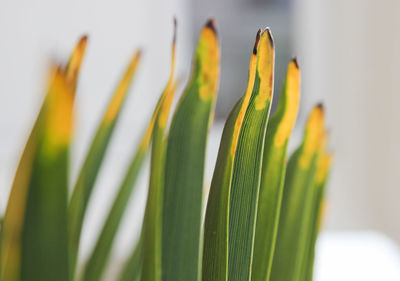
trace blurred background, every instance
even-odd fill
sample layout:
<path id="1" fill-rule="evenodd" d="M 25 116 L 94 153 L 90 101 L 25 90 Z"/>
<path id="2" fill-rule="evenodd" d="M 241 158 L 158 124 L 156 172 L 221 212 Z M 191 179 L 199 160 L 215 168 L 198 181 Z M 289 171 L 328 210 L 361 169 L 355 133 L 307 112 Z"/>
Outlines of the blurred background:
<path id="1" fill-rule="evenodd" d="M 178 17 L 178 72 L 184 81 L 188 78 L 192 53 L 199 31 L 209 16 L 215 17 L 221 44 L 221 80 L 216 112 L 216 120 L 210 136 L 207 164 L 206 183 L 210 182 L 223 123 L 232 106 L 244 91 L 247 81 L 248 64 L 257 28 L 270 26 L 274 35 L 276 50 L 276 86 L 274 107 L 277 101 L 288 63 L 293 56 L 297 55 L 302 73 L 302 96 L 298 122 L 294 131 L 291 146 L 297 145 L 302 135 L 301 129 L 312 106 L 319 102 L 325 103 L 331 135 L 330 147 L 334 151 L 335 157 L 328 188 L 329 205 L 317 260 L 318 280 L 348 280 L 328 273 L 326 265 L 333 260 L 345 266 L 361 257 L 351 255 L 351 249 L 356 249 L 368 260 L 369 256 L 378 257 L 385 266 L 391 266 L 392 280 L 400 280 L 397 245 L 400 241 L 400 213 L 399 209 L 400 185 L 398 178 L 400 169 L 400 95 L 398 83 L 400 76 L 400 2 L 396 0 L 377 1 L 355 0 L 320 1 L 316 0 L 207 0 L 93 1 L 81 0 L 59 1 L 44 0 L 30 1 L 0 0 L 0 211 L 4 210 L 18 160 L 43 98 L 48 67 L 52 60 L 65 61 L 80 35 L 89 34 L 89 45 L 81 73 L 77 96 L 75 141 L 72 157 L 71 181 L 74 181 L 97 124 L 125 65 L 135 49 L 140 48 L 144 50 L 143 60 L 100 174 L 84 229 L 82 259 L 92 247 L 123 173 L 168 76 L 170 47 L 172 35 L 172 16 Z M 115 251 L 116 260 L 124 258 L 136 238 L 143 212 L 147 178 L 145 172 L 131 201 Z M 357 280 L 383 280 L 370 273 L 363 278 L 355 274 Z M 348 259 L 341 258 L 345 252 Z"/>

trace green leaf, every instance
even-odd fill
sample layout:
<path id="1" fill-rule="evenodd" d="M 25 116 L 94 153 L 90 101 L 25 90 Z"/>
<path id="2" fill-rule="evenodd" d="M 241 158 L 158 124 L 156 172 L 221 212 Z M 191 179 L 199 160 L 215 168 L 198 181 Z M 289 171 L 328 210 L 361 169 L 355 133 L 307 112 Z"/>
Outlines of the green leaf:
<path id="1" fill-rule="evenodd" d="M 315 247 L 321 224 L 322 215 L 326 182 L 332 157 L 332 155 L 326 152 L 324 146 L 319 153 L 315 177 L 312 189 L 311 202 L 306 210 L 305 216 L 309 218 L 309 227 L 305 236 L 306 244 L 305 254 L 303 258 L 303 276 L 301 280 L 312 281 L 313 279 L 313 270 L 315 254 Z"/>
<path id="2" fill-rule="evenodd" d="M 69 280 L 68 268 L 66 216 L 68 164 L 68 153 L 72 128 L 72 110 L 76 85 L 80 68 L 87 44 L 87 37 L 85 36 L 80 39 L 73 52 L 65 71 L 57 69 L 51 82 L 46 97 L 28 140 L 17 169 L 9 198 L 2 228 L 1 253 L 1 280 Z"/>
<path id="3" fill-rule="evenodd" d="M 300 91 L 300 72 L 295 59 L 290 62 L 288 68 L 287 75 L 283 90 L 281 94 L 277 110 L 268 123 L 268 129 L 266 133 L 262 169 L 262 173 L 259 198 L 253 262 L 252 277 L 252 281 L 268 281 L 270 276 L 278 226 L 282 195 L 286 167 L 287 147 L 291 132 L 295 122 L 298 110 Z"/>
<path id="4" fill-rule="evenodd" d="M 143 239 L 142 234 L 139 240 L 135 246 L 133 251 L 132 251 L 131 255 L 126 262 L 123 267 L 120 275 L 118 279 L 120 281 L 139 281 L 141 277 L 142 266 L 143 258 L 142 260 L 143 254 Z"/>
<path id="5" fill-rule="evenodd" d="M 95 246 L 85 266 L 83 280 L 90 281 L 100 280 L 103 274 L 108 261 L 115 237 L 128 203 L 131 194 L 135 186 L 136 181 L 147 154 L 157 117 L 159 114 L 162 103 L 165 99 L 166 91 L 160 98 L 154 111 L 150 122 L 143 136 L 139 147 L 134 155 L 116 196 L 101 231 Z"/>
<path id="6" fill-rule="evenodd" d="M 124 75 L 121 80 L 110 102 L 102 120 L 98 128 L 84 162 L 75 185 L 68 207 L 69 237 L 70 259 L 71 275 L 75 272 L 76 263 L 82 226 L 88 203 L 103 159 L 112 134 L 128 91 L 140 57 L 140 52 L 137 52 L 129 64 Z"/>
<path id="7" fill-rule="evenodd" d="M 302 265 L 302 259 L 304 258 L 306 247 L 306 241 L 305 237 L 307 230 L 310 226 L 305 218 L 305 212 L 306 206 L 311 203 L 309 199 L 312 192 L 312 186 L 316 170 L 318 153 L 324 134 L 324 129 L 323 125 L 324 117 L 322 106 L 316 106 L 312 111 L 306 125 L 303 142 L 290 159 L 288 163 L 282 202 L 276 245 L 271 273 L 271 280 L 278 281 L 285 281 L 290 280 L 297 281 L 301 281 Z"/>
<path id="8" fill-rule="evenodd" d="M 173 117 L 168 139 L 165 169 L 164 178 L 165 176 L 162 225 L 162 281 L 191 280 L 198 280 L 200 276 L 201 252 L 201 227 L 204 167 L 207 136 L 212 118 L 217 90 L 219 74 L 219 46 L 213 21 L 210 20 L 201 32 L 194 58 L 193 72 L 189 84 L 180 100 Z"/>
<path id="9" fill-rule="evenodd" d="M 242 127 L 244 114 L 246 110 L 253 90 L 256 70 L 258 44 L 260 39 L 261 31 L 259 29 L 257 35 L 250 62 L 248 83 L 246 92 L 236 104 L 230 113 L 224 127 L 215 168 L 211 184 L 206 211 L 204 229 L 204 245 L 202 271 L 202 281 L 217 280 L 227 280 L 228 276 L 228 236 L 229 202 L 233 172 L 235 153 L 237 149 L 237 138 L 233 136 L 238 136 Z"/>
<path id="10" fill-rule="evenodd" d="M 240 119 L 241 113 L 239 113 L 239 120 L 242 124 L 239 134 L 234 134 L 233 139 L 233 143 L 237 142 L 237 148 L 235 152 L 230 196 L 228 246 L 228 280 L 233 281 L 243 281 L 251 279 L 251 269 L 254 247 L 254 242 L 258 200 L 262 165 L 262 158 L 264 147 L 265 135 L 272 97 L 273 92 L 274 68 L 274 49 L 272 37 L 269 29 L 266 29 L 261 36 L 258 48 L 256 70 L 253 89 L 243 119 Z"/>
<path id="11" fill-rule="evenodd" d="M 150 182 L 143 224 L 143 264 L 141 276 L 141 281 L 157 281 L 161 280 L 161 267 L 162 217 L 162 210 L 164 182 L 165 161 L 166 147 L 166 128 L 169 114 L 175 89 L 174 75 L 175 67 L 175 47 L 176 33 L 173 40 L 171 66 L 169 81 L 162 96 L 160 111 L 158 112 L 154 128 L 151 157 L 150 170 Z M 175 33 L 176 31 L 176 21 L 174 21 L 175 25 Z"/>
<path id="12" fill-rule="evenodd" d="M 67 222 L 66 212 L 67 208 L 68 166 L 68 156 L 72 127 L 72 111 L 74 96 L 72 88 L 63 71 L 59 67 L 55 72 L 43 105 L 24 152 L 15 177 L 6 212 L 4 224 L 2 246 L 2 268 L 3 280 L 65 280 L 69 280 L 68 267 Z"/>

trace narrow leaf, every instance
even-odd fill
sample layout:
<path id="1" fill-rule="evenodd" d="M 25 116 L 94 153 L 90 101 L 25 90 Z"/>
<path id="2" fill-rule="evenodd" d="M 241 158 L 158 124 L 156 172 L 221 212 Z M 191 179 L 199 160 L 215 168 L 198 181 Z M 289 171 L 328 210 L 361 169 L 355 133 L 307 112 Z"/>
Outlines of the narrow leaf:
<path id="1" fill-rule="evenodd" d="M 316 170 L 318 154 L 319 148 L 323 139 L 324 131 L 323 123 L 324 117 L 322 106 L 316 106 L 312 111 L 307 122 L 305 129 L 303 142 L 290 158 L 287 168 L 284 189 L 276 245 L 271 273 L 271 280 L 278 281 L 284 281 L 288 280 L 301 281 L 302 260 L 305 250 L 304 236 L 309 225 L 306 224 L 304 219 L 305 209 L 308 203 Z"/>
<path id="2" fill-rule="evenodd" d="M 289 138 L 296 119 L 299 104 L 300 88 L 300 72 L 295 58 L 289 63 L 286 80 L 280 98 L 277 110 L 268 123 L 268 129 L 266 134 L 262 168 L 262 173 L 258 209 L 254 253 L 252 275 L 252 281 L 268 281 L 270 274 L 277 233 L 286 165 L 286 155 Z"/>
<path id="3" fill-rule="evenodd" d="M 81 232 L 83 221 L 88 203 L 103 159 L 112 134 L 128 91 L 140 57 L 140 52 L 137 52 L 133 57 L 127 68 L 125 73 L 120 82 L 109 104 L 102 120 L 93 139 L 85 160 L 81 169 L 70 200 L 68 208 L 70 258 L 71 274 L 73 274 L 75 270 Z"/>
<path id="4" fill-rule="evenodd" d="M 202 275 L 202 281 L 211 281 L 216 280 L 220 281 L 227 280 L 228 275 L 228 232 L 229 202 L 235 152 L 237 149 L 237 142 L 233 141 L 233 135 L 239 135 L 243 122 L 241 120 L 244 116 L 243 112 L 246 110 L 253 90 L 256 72 L 257 52 L 261 31 L 260 29 L 257 34 L 250 62 L 248 82 L 246 91 L 242 98 L 238 101 L 230 113 L 224 127 L 215 168 L 211 184 L 206 211 L 204 230 L 204 245 Z"/>
<path id="5" fill-rule="evenodd" d="M 67 154 L 72 114 L 72 104 L 79 72 L 87 42 L 87 37 L 85 36 L 80 39 L 73 52 L 65 71 L 57 70 L 54 78 L 49 86 L 49 90 L 33 128 L 26 145 L 16 172 L 9 198 L 2 228 L 1 253 L 1 280 L 20 280 L 22 268 L 21 262 L 22 256 L 22 232 L 36 229 L 48 232 L 49 239 L 58 241 L 53 248 L 45 247 L 44 249 L 38 248 L 33 249 L 35 255 L 48 251 L 57 251 L 57 257 L 48 264 L 43 263 L 39 265 L 38 270 L 49 271 L 49 276 L 58 270 L 62 273 L 67 254 L 62 252 L 66 249 L 63 241 L 66 223 L 65 212 L 65 196 L 67 182 L 66 178 L 67 170 Z M 44 204 L 41 210 L 34 210 L 42 213 L 49 210 L 49 214 L 56 212 L 52 218 L 47 221 L 41 221 L 47 225 L 46 230 L 39 225 L 32 225 L 26 229 L 24 225 L 27 211 L 28 195 L 32 198 L 30 202 L 37 199 L 43 203 L 49 199 L 48 195 L 55 193 L 54 202 Z M 64 144 L 55 150 L 58 156 L 39 161 L 46 156 L 45 150 L 55 146 L 55 143 L 60 143 L 60 139 L 64 139 Z M 55 178 L 51 171 L 53 163 L 59 169 L 58 174 L 59 178 Z M 30 203 L 29 209 L 38 208 Z M 46 220 L 46 216 L 34 219 L 41 220 Z M 43 260 L 34 258 L 36 262 L 43 262 Z M 51 189 L 47 195 L 44 190 Z M 47 127 L 47 138 L 44 137 L 46 131 Z M 50 182 L 55 186 L 49 187 Z M 30 254 L 28 249 L 24 253 Z M 53 262 L 58 265 L 53 267 Z M 35 280 L 33 275 L 30 280 Z M 50 145 L 46 149 L 44 145 Z M 49 268 L 43 269 L 44 265 Z M 44 255 L 49 257 L 50 253 Z M 41 245 L 34 242 L 34 245 Z M 55 203 L 60 203 L 56 207 Z M 52 228 L 56 228 L 53 233 Z M 68 279 L 68 274 L 64 277 Z M 31 187 L 36 185 L 40 187 Z M 45 196 L 43 199 L 40 195 Z"/>
<path id="6" fill-rule="evenodd" d="M 238 143 L 235 153 L 230 198 L 229 216 L 228 251 L 228 280 L 233 281 L 243 281 L 251 279 L 251 270 L 254 247 L 255 228 L 256 224 L 257 208 L 261 175 L 262 160 L 267 122 L 269 115 L 273 91 L 274 71 L 274 49 L 272 37 L 269 29 L 266 29 L 261 36 L 257 56 L 257 64 L 253 90 L 244 116 L 242 120 L 242 126 L 239 135 L 234 135 L 233 141 Z"/>
<path id="7" fill-rule="evenodd" d="M 306 210 L 305 216 L 309 218 L 309 227 L 305 239 L 306 247 L 303 259 L 303 275 L 302 280 L 311 281 L 313 280 L 313 273 L 316 241 L 321 227 L 322 207 L 324 201 L 325 187 L 331 161 L 332 155 L 326 152 L 325 147 L 323 147 L 320 152 L 318 159 L 315 177 L 312 189 L 311 201 Z"/>
<path id="8" fill-rule="evenodd" d="M 28 142 L 16 174 L 6 211 L 2 244 L 2 268 L 3 280 L 69 280 L 68 267 L 67 222 L 66 213 L 68 177 L 68 153 L 72 129 L 72 110 L 74 98 L 73 91 L 70 86 L 63 71 L 59 67 L 55 72 L 43 105 Z"/>
<path id="9" fill-rule="evenodd" d="M 141 275 L 141 281 L 161 281 L 161 267 L 162 217 L 162 210 L 164 182 L 166 143 L 166 127 L 174 93 L 175 52 L 175 47 L 176 33 L 173 38 L 171 67 L 169 80 L 162 96 L 161 106 L 156 119 L 153 136 L 150 169 L 150 182 L 143 224 L 143 265 Z M 174 21 L 175 25 L 175 34 L 176 32 L 176 21 Z"/>
<path id="10" fill-rule="evenodd" d="M 141 277 L 142 266 L 143 258 L 143 251 L 142 234 L 141 237 L 135 246 L 133 251 L 132 252 L 132 253 L 124 265 L 119 276 L 118 281 L 139 281 Z"/>
<path id="11" fill-rule="evenodd" d="M 217 90 L 219 75 L 219 47 L 214 23 L 211 19 L 203 29 L 200 35 L 194 58 L 193 70 L 190 81 L 177 107 L 172 120 L 167 147 L 165 170 L 162 228 L 162 269 L 163 281 L 190 280 L 199 280 L 201 273 L 200 269 L 201 259 L 201 227 L 204 167 L 207 136 L 212 118 Z"/>

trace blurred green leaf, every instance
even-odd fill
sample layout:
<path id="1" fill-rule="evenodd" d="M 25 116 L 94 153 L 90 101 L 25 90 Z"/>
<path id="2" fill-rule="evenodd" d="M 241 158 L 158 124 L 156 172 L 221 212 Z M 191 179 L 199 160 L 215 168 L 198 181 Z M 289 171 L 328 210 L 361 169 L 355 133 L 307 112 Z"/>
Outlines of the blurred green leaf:
<path id="1" fill-rule="evenodd" d="M 143 237 L 142 234 L 139 240 L 135 246 L 130 256 L 124 265 L 121 271 L 120 275 L 118 279 L 120 281 L 139 281 L 141 277 L 142 266 L 143 260 L 143 243 L 142 241 Z"/>
<path id="2" fill-rule="evenodd" d="M 88 203 L 103 159 L 112 134 L 113 132 L 128 91 L 140 57 L 140 52 L 137 52 L 133 57 L 128 66 L 125 73 L 120 82 L 109 104 L 102 120 L 93 139 L 85 160 L 81 169 L 70 200 L 68 207 L 69 237 L 70 259 L 71 275 L 75 272 L 76 263 L 82 226 Z"/>
<path id="3" fill-rule="evenodd" d="M 166 146 L 167 148 L 166 137 L 166 127 L 175 89 L 174 73 L 175 69 L 175 45 L 176 33 L 174 36 L 172 50 L 171 67 L 169 80 L 162 96 L 161 106 L 156 118 L 153 135 L 151 156 L 150 173 L 150 182 L 143 224 L 143 265 L 141 275 L 141 281 L 161 281 L 161 276 L 162 224 L 162 210 L 164 182 L 165 162 Z M 175 22 L 175 33 L 176 31 L 176 20 Z"/>
<path id="4" fill-rule="evenodd" d="M 323 125 L 324 117 L 322 106 L 316 106 L 312 111 L 306 125 L 303 142 L 291 157 L 288 163 L 284 188 L 276 245 L 271 274 L 271 280 L 278 281 L 284 281 L 288 280 L 301 281 L 302 263 L 306 249 L 306 236 L 307 230 L 310 226 L 308 222 L 305 218 L 305 210 L 312 192 L 312 187 L 317 165 L 318 153 L 324 134 L 324 129 Z"/>
<path id="5" fill-rule="evenodd" d="M 306 230 L 305 241 L 306 239 L 305 253 L 303 259 L 302 274 L 301 280 L 312 281 L 313 279 L 313 273 L 315 253 L 315 249 L 317 238 L 321 225 L 322 214 L 324 201 L 325 187 L 328 174 L 332 157 L 332 155 L 326 152 L 325 147 L 323 147 L 319 153 L 317 164 L 316 173 L 313 185 L 312 186 L 312 192 L 310 202 L 307 203 L 307 207 L 304 215 L 309 218 L 309 226 Z"/>
<path id="6" fill-rule="evenodd" d="M 68 268 L 67 237 L 67 221 L 66 214 L 68 175 L 68 154 L 72 129 L 72 110 L 77 80 L 87 43 L 87 37 L 85 36 L 80 39 L 73 52 L 65 70 L 58 68 L 52 73 L 53 77 L 40 112 L 29 137 L 17 169 L 7 206 L 2 227 L 1 254 L 1 280 L 69 280 Z"/>

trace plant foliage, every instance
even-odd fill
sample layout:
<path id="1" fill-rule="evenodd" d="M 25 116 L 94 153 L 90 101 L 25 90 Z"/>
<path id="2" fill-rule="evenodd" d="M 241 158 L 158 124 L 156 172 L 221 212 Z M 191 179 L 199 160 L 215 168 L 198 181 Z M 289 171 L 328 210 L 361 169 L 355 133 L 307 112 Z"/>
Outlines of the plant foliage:
<path id="1" fill-rule="evenodd" d="M 69 153 L 73 128 L 73 108 L 79 72 L 88 39 L 82 36 L 66 65 L 56 65 L 52 69 L 44 101 L 28 140 L 17 169 L 1 227 L 0 274 L 1 281 L 103 281 L 117 232 L 143 163 L 150 149 L 150 178 L 144 218 L 140 238 L 115 280 L 130 281 L 312 281 L 315 245 L 320 227 L 325 185 L 332 157 L 326 150 L 327 137 L 322 104 L 313 108 L 305 125 L 303 141 L 288 160 L 288 142 L 297 117 L 300 94 L 300 71 L 296 58 L 289 62 L 286 79 L 280 96 L 277 110 L 270 116 L 274 85 L 275 47 L 270 29 L 259 30 L 251 53 L 247 88 L 230 113 L 225 124 L 206 206 L 203 202 L 205 157 L 208 133 L 212 124 L 218 88 L 220 56 L 218 38 L 214 20 L 209 20 L 201 31 L 193 60 L 192 73 L 173 114 L 170 114 L 177 83 L 175 77 L 176 21 L 172 45 L 170 75 L 136 151 L 127 169 L 94 247 L 87 260 L 78 261 L 81 232 L 90 199 L 106 152 L 141 57 L 140 52 L 135 52 L 113 94 L 96 131 L 70 196 L 68 195 Z M 82 264 L 82 271 L 78 273 L 77 264 Z"/>

